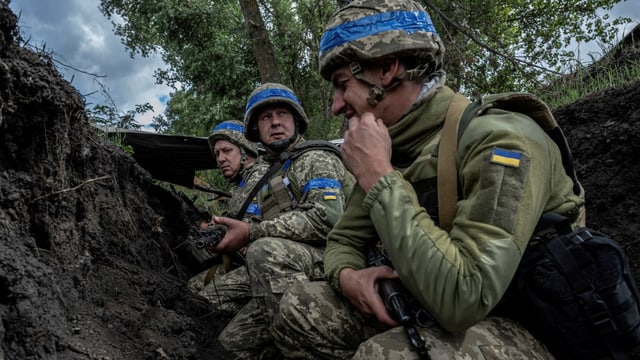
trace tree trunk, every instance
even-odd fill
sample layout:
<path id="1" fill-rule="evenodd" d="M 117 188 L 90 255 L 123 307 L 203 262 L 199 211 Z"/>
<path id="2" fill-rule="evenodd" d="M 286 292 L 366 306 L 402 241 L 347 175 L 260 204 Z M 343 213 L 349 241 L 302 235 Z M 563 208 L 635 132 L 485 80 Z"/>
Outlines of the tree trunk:
<path id="1" fill-rule="evenodd" d="M 239 2 L 244 18 L 244 23 L 249 34 L 251 41 L 253 50 L 256 60 L 262 82 L 282 82 L 273 47 L 259 10 L 258 4 L 256 0 L 240 0 Z"/>

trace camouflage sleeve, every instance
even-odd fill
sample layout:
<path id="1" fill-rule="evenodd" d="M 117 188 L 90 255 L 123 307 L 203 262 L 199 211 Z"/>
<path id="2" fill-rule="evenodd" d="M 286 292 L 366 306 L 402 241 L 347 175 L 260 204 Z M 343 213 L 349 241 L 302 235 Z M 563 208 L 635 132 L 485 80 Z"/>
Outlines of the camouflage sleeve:
<path id="1" fill-rule="evenodd" d="M 362 250 L 365 244 L 377 242 L 378 238 L 375 228 L 370 218 L 368 209 L 364 208 L 363 203 L 366 194 L 359 186 L 355 186 L 349 200 L 343 215 L 329 234 L 324 256 L 324 262 L 325 278 L 335 290 L 341 291 L 338 276 L 340 271 L 344 268 L 352 268 L 357 270 L 366 267 L 366 260 Z"/>
<path id="2" fill-rule="evenodd" d="M 239 210 L 245 198 L 244 194 L 243 183 L 241 182 L 239 186 L 234 186 L 231 190 L 231 196 L 227 203 L 227 207 L 222 216 L 235 217 Z"/>
<path id="3" fill-rule="evenodd" d="M 250 164 L 242 170 L 242 179 L 239 185 L 233 188 L 231 194 L 231 198 L 228 203 L 228 209 L 225 213 L 225 216 L 235 217 L 241 209 L 247 197 L 251 192 L 256 184 L 267 171 L 269 167 L 268 163 L 259 160 Z M 260 216 L 261 214 L 260 209 L 256 201 L 252 201 L 246 209 L 244 214 L 242 217 L 245 222 L 252 216 Z"/>
<path id="4" fill-rule="evenodd" d="M 250 227 L 250 240 L 266 237 L 279 237 L 321 245 L 325 245 L 327 235 L 343 213 L 345 201 L 345 193 L 343 185 L 348 174 L 338 156 L 327 151 L 313 150 L 303 154 L 294 161 L 288 174 L 289 180 L 300 187 L 301 195 L 298 207 L 291 211 L 280 214 L 273 219 L 260 222 L 251 222 Z"/>

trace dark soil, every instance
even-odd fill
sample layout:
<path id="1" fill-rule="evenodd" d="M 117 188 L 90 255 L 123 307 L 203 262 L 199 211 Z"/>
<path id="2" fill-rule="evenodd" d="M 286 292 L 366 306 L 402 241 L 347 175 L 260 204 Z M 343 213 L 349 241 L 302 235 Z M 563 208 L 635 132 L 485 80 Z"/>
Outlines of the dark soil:
<path id="1" fill-rule="evenodd" d="M 155 185 L 149 173 L 138 165 L 132 157 L 99 136 L 88 123 L 82 98 L 69 83 L 63 80 L 46 54 L 38 54 L 17 45 L 16 17 L 4 2 L 0 1 L 0 317 L 0 359 L 230 359 L 217 343 L 216 337 L 226 320 L 213 317 L 206 301 L 186 290 L 186 282 L 195 272 L 187 266 L 182 245 L 189 240 L 190 229 L 208 216 L 200 212 L 178 193 Z M 631 259 L 636 279 L 640 279 L 640 246 L 637 235 L 640 231 L 640 165 L 637 155 L 640 151 L 640 81 L 591 96 L 555 111 L 572 145 L 579 175 L 587 192 L 589 225 L 612 235 L 622 243 Z"/>

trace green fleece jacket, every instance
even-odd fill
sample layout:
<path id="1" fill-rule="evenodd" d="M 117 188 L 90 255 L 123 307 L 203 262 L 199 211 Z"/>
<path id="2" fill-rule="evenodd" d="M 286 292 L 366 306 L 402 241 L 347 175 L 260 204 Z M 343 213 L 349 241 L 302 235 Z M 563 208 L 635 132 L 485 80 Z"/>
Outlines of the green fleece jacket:
<path id="1" fill-rule="evenodd" d="M 506 291 L 539 218 L 543 212 L 552 211 L 576 217 L 584 205 L 583 199 L 572 192 L 573 181 L 566 175 L 557 146 L 532 119 L 522 114 L 494 109 L 472 120 L 460 139 L 456 156 L 461 194 L 452 230 L 448 233 L 437 226 L 419 202 L 413 184 L 429 184 L 435 190 L 437 170 L 437 148 L 446 112 L 454 92 L 444 85 L 433 97 L 416 107 L 389 129 L 392 140 L 392 161 L 396 170 L 382 177 L 367 194 L 358 186 L 354 189 L 344 214 L 329 235 L 325 255 L 325 276 L 332 286 L 340 292 L 338 273 L 345 267 L 360 269 L 367 267 L 362 247 L 381 240 L 402 282 L 444 329 L 454 332 L 465 330 L 487 316 Z"/>

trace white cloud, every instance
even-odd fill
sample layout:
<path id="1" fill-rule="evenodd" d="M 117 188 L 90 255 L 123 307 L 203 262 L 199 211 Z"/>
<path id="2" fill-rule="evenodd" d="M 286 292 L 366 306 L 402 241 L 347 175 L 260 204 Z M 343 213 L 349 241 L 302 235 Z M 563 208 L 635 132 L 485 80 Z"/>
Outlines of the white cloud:
<path id="1" fill-rule="evenodd" d="M 20 16 L 19 24 L 22 36 L 30 39 L 30 44 L 40 47 L 45 46 L 47 51 L 53 51 L 54 58 L 71 67 L 57 66 L 65 79 L 71 82 L 86 99 L 87 104 L 100 104 L 105 102 L 99 82 L 107 88 L 117 107 L 122 111 L 133 110 L 137 104 L 151 103 L 155 112 L 139 116 L 137 120 L 141 125 L 148 125 L 151 121 L 152 117 L 164 111 L 167 98 L 172 89 L 166 86 L 155 84 L 154 70 L 167 67 L 159 56 L 144 58 L 137 56 L 133 60 L 119 38 L 113 34 L 112 25 L 108 19 L 99 12 L 99 0 L 12 0 L 10 6 L 14 13 Z M 105 76 L 97 78 L 82 72 Z"/>

